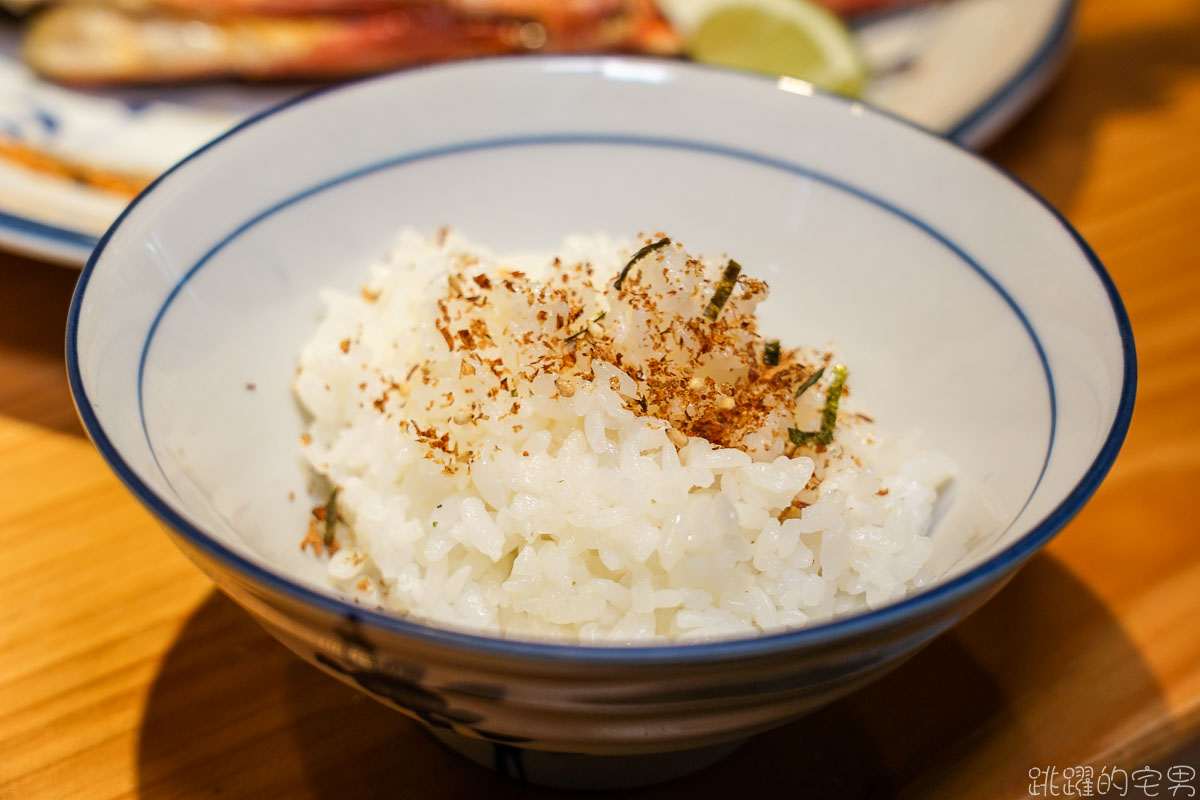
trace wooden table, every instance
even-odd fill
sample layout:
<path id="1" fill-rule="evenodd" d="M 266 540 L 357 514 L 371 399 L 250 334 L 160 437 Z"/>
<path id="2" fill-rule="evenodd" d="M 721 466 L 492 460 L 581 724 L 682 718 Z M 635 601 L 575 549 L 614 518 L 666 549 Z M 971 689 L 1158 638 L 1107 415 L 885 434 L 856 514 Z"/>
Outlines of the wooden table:
<path id="1" fill-rule="evenodd" d="M 755 790 L 816 797 L 1024 797 L 1031 767 L 1086 765 L 1133 768 L 1194 740 L 1200 730 L 1200 516 L 1193 506 L 1200 491 L 1200 5 L 1194 0 L 1083 0 L 1075 49 L 1058 83 L 1021 124 L 988 152 L 1063 210 L 1092 244 L 1116 280 L 1133 321 L 1142 368 L 1137 409 L 1126 447 L 1091 504 L 994 601 L 901 669 L 855 696 L 753 742 L 703 774 L 638 796 L 692 798 L 743 793 L 747 774 L 760 773 Z M 8 514 L 0 538 L 0 798 L 229 797 L 419 797 L 550 796 L 507 782 L 450 754 L 407 719 L 372 703 L 286 653 L 175 550 L 146 511 L 125 492 L 86 439 L 75 419 L 64 374 L 61 333 L 76 272 L 0 254 L 0 507 Z"/>

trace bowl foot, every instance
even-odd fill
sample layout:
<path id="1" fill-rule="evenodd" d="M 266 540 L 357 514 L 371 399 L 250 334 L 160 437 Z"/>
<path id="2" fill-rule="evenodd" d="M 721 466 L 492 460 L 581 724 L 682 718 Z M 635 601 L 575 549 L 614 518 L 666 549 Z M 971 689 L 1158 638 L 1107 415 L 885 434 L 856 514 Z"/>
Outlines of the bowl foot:
<path id="1" fill-rule="evenodd" d="M 557 789 L 582 790 L 616 790 L 647 786 L 667 782 L 703 769 L 728 756 L 743 743 L 744 739 L 698 749 L 640 755 L 592 755 L 534 750 L 462 736 L 442 728 L 429 728 L 430 732 L 445 745 L 471 760 L 521 782 Z"/>

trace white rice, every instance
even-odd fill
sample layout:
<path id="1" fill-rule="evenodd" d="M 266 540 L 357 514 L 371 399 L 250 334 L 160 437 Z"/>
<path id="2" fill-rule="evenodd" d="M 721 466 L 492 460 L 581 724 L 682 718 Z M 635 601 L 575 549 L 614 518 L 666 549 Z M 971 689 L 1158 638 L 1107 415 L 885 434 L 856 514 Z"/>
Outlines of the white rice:
<path id="1" fill-rule="evenodd" d="M 800 397 L 791 419 L 773 417 L 728 448 L 695 436 L 683 443 L 664 421 L 629 405 L 640 386 L 634 365 L 651 354 L 631 352 L 625 371 L 601 359 L 591 361 L 593 380 L 575 380 L 568 397 L 552 371 L 507 384 L 513 391 L 475 403 L 470 423 L 463 420 L 465 357 L 435 325 L 450 271 L 495 277 L 519 268 L 531 284 L 561 277 L 551 255 L 499 258 L 453 234 L 430 238 L 405 230 L 385 262 L 373 266 L 362 295 L 324 292 L 327 313 L 301 354 L 296 394 L 312 418 L 302 451 L 314 470 L 338 489 L 336 534 L 340 547 L 327 561 L 332 586 L 356 600 L 443 627 L 588 644 L 656 643 L 740 637 L 780 631 L 887 604 L 938 577 L 927 568 L 933 548 L 928 533 L 938 490 L 954 473 L 947 458 L 885 436 L 842 407 L 834 443 L 822 452 L 787 447 L 786 427 L 817 428 L 827 379 Z M 577 265 L 578 282 L 604 290 L 639 245 L 594 236 L 569 238 L 560 250 L 561 265 Z M 636 312 L 598 293 L 605 336 L 637 343 L 622 325 L 636 327 Z M 724 261 L 704 261 L 706 277 L 676 311 L 694 316 L 701 310 Z M 500 307 L 497 299 L 487 313 L 509 317 L 513 337 L 536 322 L 537 305 Z M 678 275 L 684 252 L 674 244 L 647 257 L 643 271 Z M 421 428 L 453 432 L 454 446 L 474 454 L 469 464 L 431 448 Z M 751 315 L 758 299 L 740 291 L 722 313 Z M 499 336 L 492 351 L 510 364 L 528 356 Z M 432 383 L 411 374 L 417 363 L 429 365 Z M 554 335 L 582 329 L 591 313 Z M 461 392 L 452 402 L 444 399 L 453 385 Z"/>

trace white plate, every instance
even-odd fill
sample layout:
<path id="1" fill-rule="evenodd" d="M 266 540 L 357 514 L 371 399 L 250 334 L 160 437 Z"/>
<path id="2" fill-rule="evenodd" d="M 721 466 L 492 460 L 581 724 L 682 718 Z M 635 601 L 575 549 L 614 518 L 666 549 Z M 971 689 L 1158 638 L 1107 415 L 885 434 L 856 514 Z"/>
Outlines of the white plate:
<path id="1" fill-rule="evenodd" d="M 1009 125 L 1049 83 L 1065 52 L 1074 0 L 947 0 L 943 3 L 872 17 L 857 26 L 855 32 L 876 76 L 864 94 L 869 102 L 973 147 L 981 147 Z M 246 117 L 301 92 L 301 88 L 219 84 L 167 90 L 78 91 L 50 84 L 33 76 L 19 59 L 19 29 L 11 23 L 0 28 L 0 143 L 14 143 L 70 164 L 117 174 L 153 176 Z M 34 171 L 0 154 L 0 247 L 71 265 L 82 265 L 99 237 L 129 201 L 128 195 L 95 188 L 67 177 Z"/>

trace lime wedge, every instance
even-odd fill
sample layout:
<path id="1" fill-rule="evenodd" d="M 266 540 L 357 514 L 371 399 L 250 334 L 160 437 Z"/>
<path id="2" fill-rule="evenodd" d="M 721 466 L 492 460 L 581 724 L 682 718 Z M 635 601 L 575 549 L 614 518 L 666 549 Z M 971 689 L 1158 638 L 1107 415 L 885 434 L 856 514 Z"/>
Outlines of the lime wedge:
<path id="1" fill-rule="evenodd" d="M 726 0 L 721 3 L 712 3 L 707 13 L 687 36 L 685 47 L 690 57 L 701 62 L 802 79 L 834 92 L 854 97 L 861 91 L 868 77 L 867 67 L 850 33 L 838 18 L 823 8 L 807 0 Z"/>

